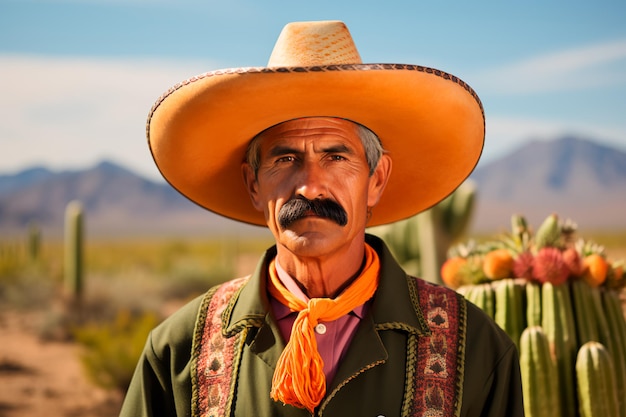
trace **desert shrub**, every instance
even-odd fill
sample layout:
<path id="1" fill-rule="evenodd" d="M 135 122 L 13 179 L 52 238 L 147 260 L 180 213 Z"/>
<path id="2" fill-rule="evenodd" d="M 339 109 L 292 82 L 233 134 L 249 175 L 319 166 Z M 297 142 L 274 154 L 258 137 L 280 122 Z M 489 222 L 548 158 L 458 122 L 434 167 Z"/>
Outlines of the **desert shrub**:
<path id="1" fill-rule="evenodd" d="M 183 300 L 192 298 L 207 291 L 210 288 L 227 280 L 234 278 L 235 274 L 234 269 L 235 260 L 231 257 L 227 257 L 223 259 L 213 260 L 198 262 L 198 258 L 180 258 L 176 263 L 171 266 L 169 274 L 162 279 L 163 285 L 162 294 L 163 298 L 170 300 L 175 299 Z"/>
<path id="2" fill-rule="evenodd" d="M 127 309 L 119 312 L 112 322 L 106 323 L 88 324 L 75 329 L 74 334 L 76 340 L 82 347 L 81 362 L 88 377 L 97 385 L 103 388 L 125 392 L 129 386 L 135 367 L 143 349 L 147 336 L 152 328 L 156 326 L 159 320 L 154 313 L 144 313 L 134 317 Z"/>
<path id="3" fill-rule="evenodd" d="M 0 282 L 5 284 L 14 282 L 19 277 L 20 271 L 26 263 L 25 260 L 25 256 L 21 247 L 15 242 L 0 241 Z"/>

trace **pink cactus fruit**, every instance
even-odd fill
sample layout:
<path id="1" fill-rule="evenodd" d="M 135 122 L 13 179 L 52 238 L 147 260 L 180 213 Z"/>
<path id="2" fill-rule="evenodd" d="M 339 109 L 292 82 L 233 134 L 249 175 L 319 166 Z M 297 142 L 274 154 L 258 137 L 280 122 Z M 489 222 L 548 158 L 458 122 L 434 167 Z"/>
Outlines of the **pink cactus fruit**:
<path id="1" fill-rule="evenodd" d="M 565 249 L 562 253 L 563 260 L 569 269 L 572 276 L 580 277 L 584 273 L 584 268 L 583 261 L 580 255 L 576 249 L 571 247 Z"/>
<path id="2" fill-rule="evenodd" d="M 533 269 L 533 278 L 542 283 L 549 282 L 555 285 L 559 285 L 565 283 L 570 273 L 570 271 L 563 259 L 562 253 L 559 249 L 552 247 L 544 247 L 538 251 L 534 258 Z"/>
<path id="3" fill-rule="evenodd" d="M 529 252 L 522 252 L 514 259 L 513 268 L 513 273 L 515 277 L 522 278 L 529 280 L 533 280 L 533 266 L 534 256 Z"/>

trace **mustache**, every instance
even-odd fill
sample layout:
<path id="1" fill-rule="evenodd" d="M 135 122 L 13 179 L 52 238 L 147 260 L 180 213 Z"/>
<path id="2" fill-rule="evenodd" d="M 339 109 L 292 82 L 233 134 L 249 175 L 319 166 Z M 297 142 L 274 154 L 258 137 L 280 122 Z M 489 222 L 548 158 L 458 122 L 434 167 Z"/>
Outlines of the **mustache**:
<path id="1" fill-rule="evenodd" d="M 341 226 L 347 225 L 347 214 L 341 205 L 334 201 L 329 199 L 320 199 L 310 200 L 302 196 L 293 198 L 287 202 L 280 208 L 277 219 L 281 228 L 285 229 L 294 222 L 305 217 L 310 213 L 314 213 L 317 216 L 329 219 Z"/>

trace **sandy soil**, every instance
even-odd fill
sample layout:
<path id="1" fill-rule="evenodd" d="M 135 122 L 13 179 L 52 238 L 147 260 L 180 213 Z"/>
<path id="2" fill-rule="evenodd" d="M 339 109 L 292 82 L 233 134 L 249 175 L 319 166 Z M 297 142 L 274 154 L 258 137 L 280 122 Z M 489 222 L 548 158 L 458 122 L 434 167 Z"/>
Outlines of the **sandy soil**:
<path id="1" fill-rule="evenodd" d="M 118 416 L 122 395 L 109 392 L 94 386 L 84 375 L 79 360 L 78 346 L 63 342 L 44 342 L 37 336 L 37 327 L 42 318 L 41 313 L 0 310 L 0 417 L 50 416 L 55 417 L 93 417 Z"/>

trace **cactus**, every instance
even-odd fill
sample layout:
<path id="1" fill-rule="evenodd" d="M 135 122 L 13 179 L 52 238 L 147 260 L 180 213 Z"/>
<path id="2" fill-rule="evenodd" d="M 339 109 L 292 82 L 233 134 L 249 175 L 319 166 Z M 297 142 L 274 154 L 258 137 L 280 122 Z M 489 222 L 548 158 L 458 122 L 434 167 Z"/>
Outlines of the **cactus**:
<path id="1" fill-rule="evenodd" d="M 466 181 L 452 194 L 435 206 L 417 215 L 402 221 L 387 225 L 370 228 L 369 232 L 380 236 L 388 245 L 394 256 L 409 274 L 418 275 L 431 282 L 442 283 L 440 275 L 441 267 L 446 259 L 447 252 L 453 242 L 461 237 L 468 227 L 475 204 L 476 186 L 470 181 Z"/>
<path id="2" fill-rule="evenodd" d="M 597 320 L 593 311 L 593 302 L 591 292 L 593 291 L 587 283 L 580 279 L 572 280 L 570 285 L 572 294 L 573 308 L 575 315 L 575 321 L 577 332 L 577 345 L 579 348 L 586 343 L 590 341 L 599 341 Z"/>
<path id="3" fill-rule="evenodd" d="M 524 402 L 524 409 L 526 417 L 546 417 L 561 416 L 560 409 L 558 375 L 555 361 L 551 355 L 547 337 L 540 326 L 530 326 L 523 331 L 520 342 L 520 365 Z"/>
<path id="4" fill-rule="evenodd" d="M 610 291 L 602 291 L 602 299 L 613 350 L 609 352 L 613 360 L 616 377 L 616 383 L 618 403 L 621 417 L 626 417 L 626 322 L 624 318 L 618 293 Z"/>
<path id="5" fill-rule="evenodd" d="M 519 251 L 524 251 L 526 244 L 530 239 L 530 233 L 527 221 L 525 217 L 518 214 L 514 214 L 511 218 L 511 233 L 514 242 Z"/>
<path id="6" fill-rule="evenodd" d="M 440 272 L 441 267 L 445 261 L 447 252 L 451 245 L 465 233 L 474 210 L 476 193 L 476 187 L 471 181 L 466 181 L 453 193 L 447 198 L 429 210 L 416 216 L 419 234 L 420 258 L 420 275 L 429 281 L 441 283 Z"/>
<path id="7" fill-rule="evenodd" d="M 417 233 L 416 216 L 397 222 L 385 225 L 369 228 L 368 232 L 378 236 L 385 241 L 394 258 L 400 263 L 407 273 L 414 275 L 419 275 L 419 269 L 418 264 L 421 257 L 420 254 Z"/>
<path id="8" fill-rule="evenodd" d="M 602 344 L 607 350 L 611 356 L 616 377 L 616 388 L 621 397 L 619 401 L 623 401 L 623 394 L 626 387 L 626 364 L 624 360 L 624 348 L 622 347 L 621 338 L 618 326 L 620 323 L 613 319 L 612 309 L 605 309 L 605 304 L 603 301 L 603 289 L 595 287 L 589 287 L 589 292 L 592 303 L 592 308 L 588 314 L 593 314 L 597 324 L 598 337 L 596 341 Z M 626 412 L 623 408 L 622 413 Z"/>
<path id="9" fill-rule="evenodd" d="M 574 371 L 576 348 L 576 338 L 573 315 L 570 299 L 569 287 L 565 285 L 554 285 L 548 282 L 543 284 L 542 289 L 542 326 L 548 338 L 551 350 L 556 357 L 561 395 L 561 409 L 564 416 L 576 416 L 576 402 L 574 382 Z"/>
<path id="10" fill-rule="evenodd" d="M 465 295 L 466 299 L 477 306 L 493 319 L 495 316 L 495 295 L 494 290 L 490 283 L 484 283 L 473 286 L 468 286 L 468 290 Z"/>
<path id="11" fill-rule="evenodd" d="M 541 326 L 542 322 L 541 288 L 540 284 L 533 282 L 528 282 L 525 287 L 526 293 L 526 322 L 528 327 L 535 326 Z"/>
<path id="12" fill-rule="evenodd" d="M 547 247 L 559 247 L 560 241 L 562 235 L 558 217 L 556 214 L 550 214 L 543 222 L 537 230 L 535 237 L 535 246 L 537 250 Z"/>
<path id="13" fill-rule="evenodd" d="M 77 201 L 72 201 L 66 206 L 65 217 L 65 241 L 64 264 L 64 273 L 66 290 L 72 299 L 78 300 L 82 297 L 83 287 L 83 211 L 81 203 Z"/>
<path id="14" fill-rule="evenodd" d="M 489 267 L 489 262 L 504 249 L 510 251 L 514 258 L 512 278 L 489 282 L 495 293 L 495 320 L 518 345 L 526 367 L 530 363 L 528 343 L 534 343 L 534 350 L 539 350 L 537 339 L 536 328 L 531 335 L 523 332 L 540 325 L 548 341 L 549 350 L 556 364 L 559 406 L 546 406 L 540 411 L 525 411 L 529 416 L 546 411 L 559 416 L 577 416 L 579 408 L 596 407 L 595 402 L 606 400 L 592 393 L 593 399 L 585 397 L 594 386 L 592 382 L 584 380 L 581 398 L 576 395 L 576 367 L 577 353 L 581 348 L 589 349 L 590 343 L 600 343 L 610 359 L 615 381 L 603 390 L 613 390 L 618 403 L 611 411 L 593 414 L 626 417 L 626 320 L 619 291 L 624 289 L 623 263 L 609 262 L 602 246 L 582 239 L 575 241 L 573 235 L 577 227 L 575 223 L 567 220 L 561 224 L 555 213 L 546 219 L 533 237 L 523 216 L 513 216 L 511 222 L 512 233 L 494 241 L 478 244 L 473 241 L 451 248 L 442 272 L 442 277 L 450 276 L 444 282 L 452 288 L 457 288 L 454 284 L 462 285 L 458 290 L 469 300 L 488 312 L 482 277 L 476 280 L 474 272 L 461 263 L 476 260 L 486 276 L 493 278 L 500 277 L 500 268 Z M 535 399 L 526 397 L 542 392 L 543 388 L 536 387 L 532 392 L 525 391 L 525 402 L 529 407 Z M 522 373 L 539 372 L 544 365 L 536 364 L 537 369 L 522 369 Z M 517 294 L 518 282 L 524 282 L 521 294 Z M 543 396 L 554 396 L 545 389 Z M 457 261 L 448 268 L 444 268 L 452 260 Z"/>
<path id="15" fill-rule="evenodd" d="M 519 349 L 521 334 L 525 327 L 525 318 L 522 313 L 523 309 L 523 284 L 513 279 L 505 279 L 493 283 L 495 290 L 495 297 L 496 307 L 494 320 L 509 335 Z"/>
<path id="16" fill-rule="evenodd" d="M 579 399 L 579 409 L 581 417 L 616 417 L 620 415 L 616 388 L 616 377 L 612 360 L 606 348 L 601 344 L 597 342 L 591 341 L 582 346 L 578 353 L 575 366 L 576 370 L 578 399 Z"/>
<path id="17" fill-rule="evenodd" d="M 40 230 L 36 223 L 30 222 L 28 229 L 28 235 L 27 248 L 28 256 L 29 260 L 35 262 L 39 259 L 41 247 L 41 235 Z"/>

